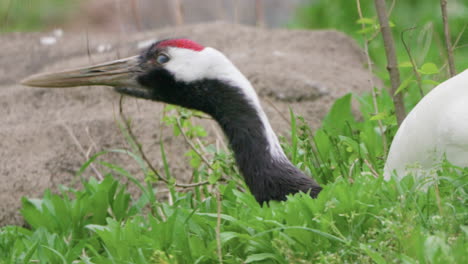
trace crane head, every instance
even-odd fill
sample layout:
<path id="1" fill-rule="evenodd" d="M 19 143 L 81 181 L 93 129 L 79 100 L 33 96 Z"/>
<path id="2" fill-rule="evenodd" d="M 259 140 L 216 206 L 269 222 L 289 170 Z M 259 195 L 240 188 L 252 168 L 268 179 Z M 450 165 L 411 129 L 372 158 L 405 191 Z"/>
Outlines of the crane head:
<path id="1" fill-rule="evenodd" d="M 97 85 L 112 86 L 117 92 L 131 96 L 180 105 L 186 107 L 192 108 L 210 113 L 213 109 L 213 104 L 219 104 L 226 100 L 228 95 L 233 96 L 250 97 L 257 102 L 257 97 L 249 82 L 223 54 L 215 49 L 203 46 L 189 39 L 169 39 L 156 42 L 144 51 L 140 55 L 104 63 L 98 65 L 59 72 L 35 75 L 27 78 L 20 83 L 25 85 L 37 87 L 53 87 L 58 88 Z"/>

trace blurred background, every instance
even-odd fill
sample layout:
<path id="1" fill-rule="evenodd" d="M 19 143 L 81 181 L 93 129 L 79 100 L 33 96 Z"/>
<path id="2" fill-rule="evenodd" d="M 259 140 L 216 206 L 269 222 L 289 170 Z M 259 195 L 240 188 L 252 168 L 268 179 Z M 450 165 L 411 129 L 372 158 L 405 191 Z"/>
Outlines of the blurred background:
<path id="1" fill-rule="evenodd" d="M 4 31 L 29 30 L 38 30 L 56 27 L 68 29 L 77 29 L 86 28 L 90 30 L 120 30 L 128 32 L 153 29 L 168 26 L 223 20 L 234 23 L 272 27 L 285 26 L 291 21 L 299 7 L 310 1 L 303 0 L 174 0 L 83 0 L 79 1 L 67 0 L 1 0 L 0 9 Z"/>
<path id="2" fill-rule="evenodd" d="M 358 1 L 348 0 L 143 0 L 0 0 L 0 33 L 20 31 L 48 31 L 59 28 L 68 31 L 75 31 L 83 33 L 87 31 L 126 33 L 150 30 L 170 26 L 213 21 L 223 21 L 272 28 L 283 27 L 309 29 L 335 29 L 345 32 L 362 45 L 365 34 L 370 40 L 370 54 L 377 65 L 385 65 L 384 52 L 378 29 L 373 0 L 359 0 L 365 21 L 359 21 L 357 6 Z M 440 12 L 440 0 L 396 0 L 387 1 L 391 15 L 399 59 L 407 62 L 407 54 L 401 40 L 402 31 L 404 32 L 407 44 L 413 52 L 416 62 L 421 63 L 429 58 L 434 64 L 443 65 L 445 61 L 443 47 L 443 27 Z M 468 0 L 449 0 L 448 5 L 448 13 L 454 50 L 456 58 L 468 58 Z M 457 67 L 458 71 L 468 68 L 468 59 L 457 59 Z M 380 67 L 383 73 L 385 68 Z"/>

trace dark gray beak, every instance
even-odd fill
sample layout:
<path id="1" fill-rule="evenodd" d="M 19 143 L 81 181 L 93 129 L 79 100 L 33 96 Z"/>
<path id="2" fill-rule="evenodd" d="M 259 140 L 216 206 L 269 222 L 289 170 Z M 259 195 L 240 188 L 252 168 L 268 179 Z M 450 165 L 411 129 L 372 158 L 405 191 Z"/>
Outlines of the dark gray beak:
<path id="1" fill-rule="evenodd" d="M 21 84 L 36 87 L 48 87 L 57 88 L 83 86 L 96 85 L 101 85 L 117 87 L 129 87 L 136 86 L 136 80 L 137 74 L 142 71 L 140 70 L 138 56 L 107 62 L 99 65 L 60 72 L 41 74 L 31 76 L 21 81 Z"/>

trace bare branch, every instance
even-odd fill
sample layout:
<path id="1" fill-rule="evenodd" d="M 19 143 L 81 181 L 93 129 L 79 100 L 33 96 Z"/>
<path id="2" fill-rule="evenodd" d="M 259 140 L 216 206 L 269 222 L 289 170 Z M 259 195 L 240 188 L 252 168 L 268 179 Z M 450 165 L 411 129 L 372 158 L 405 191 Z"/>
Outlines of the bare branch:
<path id="1" fill-rule="evenodd" d="M 369 80 L 371 88 L 372 94 L 372 98 L 374 110 L 374 114 L 377 115 L 379 112 L 379 110 L 377 102 L 377 96 L 375 90 L 375 85 L 373 79 L 373 64 L 369 54 L 369 43 L 375 36 L 370 37 L 372 38 L 367 38 L 367 34 L 364 34 L 364 50 L 367 60 L 368 67 L 370 75 L 369 74 L 370 78 Z M 381 118 L 377 120 L 382 139 L 384 157 L 388 156 L 387 155 L 387 141 Z M 360 0 L 356 0 L 357 8 L 360 19 L 364 18 L 363 17 L 362 11 L 361 9 Z M 366 25 L 362 24 L 362 29 L 364 29 Z"/>
<path id="2" fill-rule="evenodd" d="M 444 27 L 445 42 L 446 46 L 448 60 L 449 70 L 450 76 L 452 77 L 457 74 L 456 73 L 455 65 L 453 55 L 453 51 L 451 41 L 450 32 L 447 13 L 447 7 L 446 9 L 447 4 L 447 0 L 440 0 L 441 10 Z"/>
<path id="3" fill-rule="evenodd" d="M 191 148 L 202 160 L 209 168 L 213 170 L 213 169 L 210 163 L 198 150 L 188 137 L 183 129 L 183 128 L 180 121 L 180 117 L 177 117 L 176 120 L 177 126 L 182 135 L 186 142 Z"/>
<path id="4" fill-rule="evenodd" d="M 395 94 L 397 90 L 400 85 L 400 78 L 395 51 L 394 42 L 388 18 L 386 9 L 385 0 L 375 0 L 375 4 L 376 10 L 379 20 L 381 31 L 383 37 L 387 60 L 387 69 L 389 73 L 390 77 L 391 85 L 391 93 L 393 100 L 395 108 L 395 112 L 397 119 L 398 125 L 400 125 L 406 116 L 404 106 L 402 93 Z"/>
<path id="5" fill-rule="evenodd" d="M 170 2 L 173 4 L 173 10 L 175 17 L 175 21 L 177 26 L 183 25 L 184 23 L 183 7 L 181 1 L 182 0 L 175 0 Z"/>
<path id="6" fill-rule="evenodd" d="M 413 28 L 406 29 L 401 32 L 401 40 L 407 53 L 409 58 L 412 65 L 413 72 L 416 76 L 419 89 L 421 97 L 424 97 L 424 93 L 422 87 L 422 82 L 420 73 L 418 71 L 416 63 L 413 57 L 412 56 L 411 51 L 406 42 L 404 38 L 404 33 L 408 32 L 406 31 L 414 30 L 415 28 L 416 27 L 411 27 Z"/>
<path id="7" fill-rule="evenodd" d="M 142 148 L 142 144 L 138 141 L 130 125 L 129 119 L 125 116 L 123 108 L 123 100 L 124 96 L 122 95 L 121 95 L 119 103 L 119 112 L 120 116 L 124 123 L 130 137 L 135 143 L 141 156 L 146 163 L 147 165 L 157 178 L 167 184 L 169 184 L 169 180 L 164 177 L 155 169 L 150 161 L 147 157 L 145 153 Z M 208 180 L 203 182 L 187 184 L 175 183 L 174 186 L 176 187 L 189 188 L 209 184 Z"/>
<path id="8" fill-rule="evenodd" d="M 379 175 L 376 170 L 375 170 L 370 162 L 366 159 L 364 159 L 365 164 L 368 166 L 371 172 L 374 177 L 374 178 L 378 178 L 379 176 Z"/>
<path id="9" fill-rule="evenodd" d="M 465 23 L 465 24 L 463 28 L 459 33 L 452 48 L 453 50 L 457 49 L 457 46 L 466 29 L 468 25 L 468 23 Z M 466 47 L 466 44 L 465 45 Z"/>
<path id="10" fill-rule="evenodd" d="M 263 27 L 264 25 L 264 18 L 263 1 L 261 0 L 256 0 L 255 3 L 255 8 L 256 22 L 256 26 L 259 27 Z"/>
<path id="11" fill-rule="evenodd" d="M 75 135 L 72 129 L 63 122 L 62 125 L 68 133 L 77 147 L 80 151 L 85 159 L 85 160 L 89 160 L 89 156 L 87 152 L 84 149 Z M 96 176 L 99 180 L 103 180 L 104 178 L 102 175 L 92 163 L 91 162 L 90 166 L 93 171 L 96 175 Z"/>
<path id="12" fill-rule="evenodd" d="M 263 99 L 275 110 L 286 124 L 290 126 L 291 124 L 290 120 L 282 113 L 268 97 L 264 97 Z"/>
<path id="13" fill-rule="evenodd" d="M 131 8 L 132 14 L 135 24 L 137 28 L 137 31 L 141 31 L 142 30 L 141 21 L 138 10 L 138 5 L 137 1 L 139 0 L 131 0 Z"/>

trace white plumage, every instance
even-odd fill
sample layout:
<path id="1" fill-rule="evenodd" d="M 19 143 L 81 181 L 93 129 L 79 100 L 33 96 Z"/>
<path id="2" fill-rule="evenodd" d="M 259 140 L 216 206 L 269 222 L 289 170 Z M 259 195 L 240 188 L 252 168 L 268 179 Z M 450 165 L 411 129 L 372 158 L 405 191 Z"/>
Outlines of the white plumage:
<path id="1" fill-rule="evenodd" d="M 423 175 L 435 167 L 443 158 L 445 153 L 447 159 L 453 164 L 462 167 L 468 166 L 468 70 L 465 71 L 442 83 L 435 88 L 422 99 L 407 116 L 401 125 L 392 143 L 384 169 L 384 178 L 389 181 L 394 171 L 399 179 L 410 173 L 417 176 Z"/>

